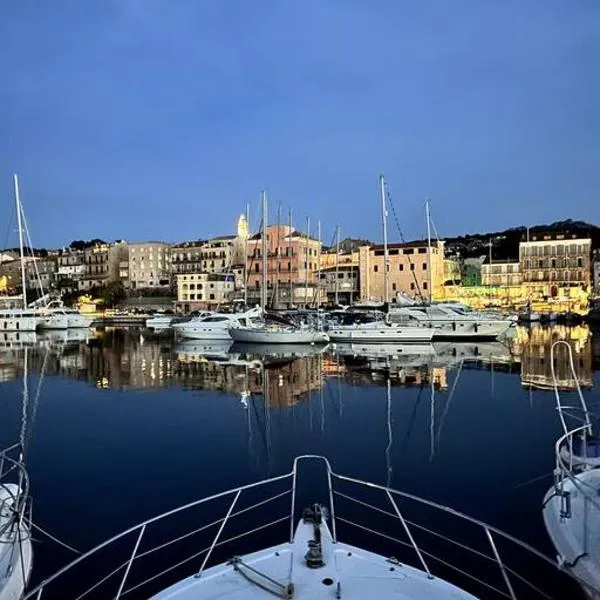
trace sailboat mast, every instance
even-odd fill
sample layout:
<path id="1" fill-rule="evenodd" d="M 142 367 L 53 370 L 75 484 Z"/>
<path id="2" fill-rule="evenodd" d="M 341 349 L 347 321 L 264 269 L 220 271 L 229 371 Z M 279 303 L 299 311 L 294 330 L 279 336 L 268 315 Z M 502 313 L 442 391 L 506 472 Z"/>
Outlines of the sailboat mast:
<path id="1" fill-rule="evenodd" d="M 433 262 L 432 257 L 431 234 L 431 226 L 430 211 L 429 198 L 426 198 L 426 209 L 427 231 L 428 253 L 428 279 L 429 299 L 429 303 L 432 304 L 432 281 L 433 277 L 432 272 L 432 266 Z"/>
<path id="2" fill-rule="evenodd" d="M 268 266 L 267 253 L 268 255 L 267 232 L 267 196 L 265 191 L 263 189 L 262 194 L 263 229 L 262 236 L 262 252 L 263 256 L 262 258 L 263 264 L 262 283 L 261 306 L 262 310 L 265 311 L 267 306 L 267 296 L 268 274 L 267 270 Z"/>
<path id="3" fill-rule="evenodd" d="M 380 186 L 382 206 L 382 222 L 383 234 L 384 256 L 384 302 L 389 303 L 389 275 L 388 270 L 389 266 L 387 230 L 387 214 L 385 192 L 385 183 L 384 176 L 380 175 Z"/>
<path id="4" fill-rule="evenodd" d="M 306 309 L 308 305 L 308 290 L 309 268 L 309 243 L 310 217 L 307 217 L 306 224 L 307 229 L 306 232 L 306 245 L 305 252 L 306 256 L 305 269 L 305 279 L 304 302 L 304 308 Z"/>
<path id="5" fill-rule="evenodd" d="M 250 207 L 248 202 L 246 205 L 246 232 L 244 244 L 244 310 L 247 310 L 248 302 L 248 238 L 250 234 L 250 223 L 249 218 L 250 214 Z"/>
<path id="6" fill-rule="evenodd" d="M 276 259 L 273 276 L 273 284 L 275 287 L 275 292 L 274 296 L 275 300 L 275 307 L 279 309 L 279 284 L 280 262 L 280 248 L 281 216 L 281 201 L 279 201 L 277 211 L 277 222 L 276 251 L 275 255 Z"/>
<path id="7" fill-rule="evenodd" d="M 321 303 L 321 223 L 318 219 L 317 226 L 318 247 L 317 252 L 318 252 L 317 261 L 317 293 L 316 308 L 319 308 Z"/>
<path id="8" fill-rule="evenodd" d="M 14 189 L 19 235 L 20 256 L 21 266 L 22 286 L 23 308 L 27 308 L 26 277 L 26 272 L 24 255 L 23 238 L 22 216 L 20 199 L 18 178 L 17 174 L 14 174 Z"/>
<path id="9" fill-rule="evenodd" d="M 339 299 L 339 262 L 340 240 L 340 225 L 338 224 L 336 228 L 336 250 L 335 273 L 335 305 L 338 305 Z"/>
<path id="10" fill-rule="evenodd" d="M 293 304 L 293 290 L 292 271 L 294 262 L 293 258 L 294 247 L 292 243 L 292 210 L 290 207 L 289 212 L 289 226 L 288 241 L 290 250 L 289 259 L 290 257 L 289 280 L 289 307 L 291 308 Z"/>

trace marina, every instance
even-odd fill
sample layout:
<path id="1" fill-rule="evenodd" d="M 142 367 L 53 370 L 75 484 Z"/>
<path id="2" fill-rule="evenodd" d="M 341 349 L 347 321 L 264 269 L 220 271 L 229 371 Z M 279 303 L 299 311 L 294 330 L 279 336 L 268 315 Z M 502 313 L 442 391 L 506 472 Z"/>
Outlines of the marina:
<path id="1" fill-rule="evenodd" d="M 382 486 L 383 500 L 388 487 L 464 514 L 467 521 L 458 531 L 442 510 L 438 519 L 420 499 L 410 508 L 402 501 L 411 522 L 437 531 L 497 561 L 484 531 L 487 526 L 505 564 L 553 598 L 583 598 L 582 589 L 551 566 L 555 553 L 542 519 L 542 502 L 553 479 L 555 443 L 562 431 L 552 390 L 526 383 L 549 377 L 543 365 L 526 357 L 549 351 L 557 337 L 573 350 L 575 376 L 584 383 L 590 413 L 598 409 L 593 332 L 585 325 L 520 328 L 509 342 L 409 344 L 255 345 L 147 336 L 139 329 L 105 329 L 68 336 L 59 332 L 32 333 L 25 343 L 0 348 L 0 394 L 3 419 L 0 440 L 6 448 L 22 427 L 22 375 L 27 351 L 30 390 L 36 390 L 27 407 L 27 463 L 34 524 L 80 553 L 145 520 L 208 496 L 290 473 L 295 458 L 306 453 L 326 456 L 330 466 L 301 464 L 297 512 L 287 513 L 295 532 L 302 509 L 320 501 L 329 515 L 326 471 Z M 298 526 L 298 548 L 278 546 L 282 523 L 235 544 L 218 545 L 206 564 L 207 583 L 224 569 L 233 582 L 246 579 L 227 566 L 214 566 L 242 553 L 241 569 L 253 580 L 253 569 L 272 575 L 282 591 L 291 582 L 287 573 L 260 561 L 275 551 L 303 559 L 309 531 Z M 376 511 L 372 520 L 357 523 L 384 534 L 382 538 L 338 520 L 339 546 L 374 565 L 393 556 L 423 585 L 430 585 L 418 553 L 387 538 L 402 536 L 393 521 Z M 484 578 L 476 554 L 456 555 L 452 567 L 475 571 L 483 586 L 437 561 L 447 542 L 410 527 L 428 568 L 461 590 L 458 597 L 496 598 L 508 592 L 497 563 Z M 127 578 L 130 598 L 147 598 L 182 579 L 201 566 L 205 554 L 155 580 L 152 575 L 209 547 L 212 534 L 170 546 L 167 553 L 140 560 Z M 42 598 L 64 598 L 64 586 L 82 592 L 126 560 L 132 548 L 130 536 L 127 550 L 116 542 L 45 587 Z M 42 536 L 35 544 L 31 590 L 79 555 Z M 174 538 L 226 514 L 227 506 L 216 502 L 191 518 L 176 517 L 174 524 L 149 529 L 147 541 Z M 349 574 L 330 550 L 332 521 L 327 516 L 323 550 L 329 568 L 314 581 L 318 592 L 325 576 L 347 588 Z M 556 352 L 556 376 L 568 407 L 574 404 L 577 393 L 564 350 Z M 280 515 L 239 516 L 227 525 L 226 540 Z M 519 598 L 542 597 L 511 572 L 510 580 Z M 505 534 L 518 539 L 525 557 L 517 564 L 502 538 Z M 88 596 L 101 599 L 117 589 L 124 571 Z M 337 517 L 356 522 L 355 509 L 340 497 Z M 65 488 L 58 481 L 69 481 L 69 518 L 64 514 Z M 381 502 L 358 491 L 356 498 L 382 508 Z M 103 501 L 118 492 L 118 506 Z M 481 537 L 476 526 L 470 519 L 484 522 Z M 190 479 L 189 472 L 208 474 Z M 550 562 L 535 557 L 541 552 Z M 251 492 L 251 502 L 261 499 Z"/>

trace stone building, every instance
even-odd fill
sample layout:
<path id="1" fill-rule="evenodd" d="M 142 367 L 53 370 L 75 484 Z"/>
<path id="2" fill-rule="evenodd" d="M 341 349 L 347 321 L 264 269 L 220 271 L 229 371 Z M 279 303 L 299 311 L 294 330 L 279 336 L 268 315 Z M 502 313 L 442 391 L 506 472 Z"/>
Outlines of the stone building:
<path id="1" fill-rule="evenodd" d="M 600 249 L 595 249 L 593 255 L 592 267 L 593 275 L 594 294 L 596 297 L 600 297 Z"/>
<path id="2" fill-rule="evenodd" d="M 528 293 L 532 298 L 541 297 L 568 297 L 573 292 L 573 288 L 591 291 L 591 238 L 579 238 L 574 234 L 550 232 L 548 233 L 536 233 L 527 240 L 520 243 L 519 252 L 520 269 L 524 285 Z"/>
<path id="3" fill-rule="evenodd" d="M 329 304 L 340 303 L 338 304 L 350 305 L 359 300 L 360 296 L 360 273 L 359 266 L 346 263 L 337 266 L 321 267 L 319 286 L 321 299 L 326 299 Z"/>
<path id="4" fill-rule="evenodd" d="M 79 291 L 87 291 L 96 287 L 102 287 L 110 283 L 121 281 L 120 274 L 121 270 L 120 266 L 123 261 L 127 260 L 128 252 L 128 244 L 125 242 L 119 242 L 112 244 L 99 244 L 86 249 L 83 252 L 84 275 L 78 280 Z"/>
<path id="5" fill-rule="evenodd" d="M 389 298 L 392 302 L 398 293 L 403 293 L 415 298 L 434 299 L 442 296 L 444 281 L 444 241 L 436 241 L 429 248 L 427 242 L 418 241 L 406 243 L 393 243 L 388 245 L 388 266 Z M 372 246 L 364 246 L 359 249 L 360 289 L 360 296 L 361 300 L 383 301 L 385 296 L 384 283 L 384 248 L 382 244 Z"/>

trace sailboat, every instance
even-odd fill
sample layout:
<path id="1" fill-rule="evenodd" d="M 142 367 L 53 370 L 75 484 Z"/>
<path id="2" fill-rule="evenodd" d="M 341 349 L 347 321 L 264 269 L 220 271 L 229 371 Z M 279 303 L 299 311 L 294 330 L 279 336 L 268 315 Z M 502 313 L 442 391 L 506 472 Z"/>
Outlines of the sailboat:
<path id="1" fill-rule="evenodd" d="M 289 325 L 270 323 L 265 320 L 258 324 L 251 322 L 247 325 L 236 322 L 231 323 L 229 333 L 234 342 L 253 344 L 326 344 L 329 340 L 329 336 L 324 332 L 309 326 L 297 326 L 290 323 Z M 264 315 L 267 305 L 268 246 L 267 241 L 267 199 L 266 192 L 262 191 L 263 228 L 262 235 L 262 267 L 263 271 L 261 301 L 261 308 Z"/>
<path id="2" fill-rule="evenodd" d="M 19 600 L 23 595 L 31 572 L 33 559 L 31 533 L 28 524 L 30 522 L 29 481 L 24 462 L 24 453 L 25 443 L 24 434 L 26 428 L 24 423 L 21 428 L 22 436 L 20 442 L 0 451 L 0 600 Z M 28 349 L 25 347 L 23 381 L 23 414 L 27 414 L 28 394 Z"/>
<path id="3" fill-rule="evenodd" d="M 590 415 L 575 372 L 571 346 L 563 339 L 552 344 L 550 361 L 557 407 L 564 433 L 555 445 L 556 467 L 554 471 L 554 483 L 545 495 L 543 503 L 543 517 L 548 534 L 557 550 L 559 563 L 565 571 L 577 577 L 588 597 L 596 600 L 600 599 L 600 495 L 600 442 L 593 435 Z M 565 418 L 575 407 L 566 407 L 561 403 L 555 369 L 555 349 L 560 345 L 566 346 L 572 376 L 575 380 L 582 413 L 580 426 L 569 429 Z"/>

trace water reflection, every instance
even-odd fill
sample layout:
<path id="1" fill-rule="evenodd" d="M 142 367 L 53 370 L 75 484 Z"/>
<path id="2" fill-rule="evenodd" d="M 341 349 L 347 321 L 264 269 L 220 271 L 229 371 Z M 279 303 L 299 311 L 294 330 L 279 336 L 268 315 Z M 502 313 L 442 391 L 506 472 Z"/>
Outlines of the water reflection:
<path id="1" fill-rule="evenodd" d="M 30 367 L 41 372 L 43 363 L 46 372 L 88 382 L 99 388 L 125 389 L 130 388 L 159 388 L 176 385 L 191 389 L 206 389 L 238 395 L 246 403 L 249 396 L 263 393 L 263 370 L 269 369 L 269 402 L 274 406 L 291 406 L 322 386 L 324 377 L 338 377 L 348 384 L 358 385 L 427 386 L 437 390 L 446 390 L 449 386 L 448 371 L 466 368 L 520 373 L 522 386 L 547 389 L 552 387 L 550 347 L 557 340 L 565 340 L 573 350 L 576 375 L 582 387 L 592 387 L 594 366 L 599 360 L 598 338 L 584 325 L 570 327 L 559 325 L 551 327 L 518 328 L 515 337 L 507 342 L 410 344 L 403 345 L 373 344 L 338 344 L 323 348 L 312 346 L 287 346 L 241 345 L 224 342 L 176 341 L 172 339 L 148 337 L 137 330 L 109 330 L 98 332 L 83 330 L 4 334 L 0 341 L 0 383 L 14 380 L 23 368 L 23 349 L 30 346 Z M 560 387 L 565 390 L 575 389 L 575 381 L 570 371 L 565 346 L 556 351 L 555 367 Z"/>

